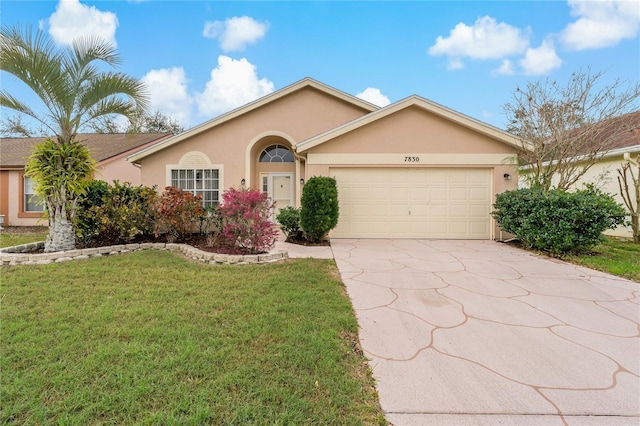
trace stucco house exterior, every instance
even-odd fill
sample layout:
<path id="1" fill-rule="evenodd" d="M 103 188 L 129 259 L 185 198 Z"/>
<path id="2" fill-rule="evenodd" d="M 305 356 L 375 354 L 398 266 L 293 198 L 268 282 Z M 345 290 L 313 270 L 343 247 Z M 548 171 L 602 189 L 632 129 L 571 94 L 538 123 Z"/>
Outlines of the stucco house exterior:
<path id="1" fill-rule="evenodd" d="M 632 159 L 637 159 L 640 154 L 640 110 L 629 114 L 625 116 L 623 121 L 619 125 L 624 127 L 624 131 L 612 142 L 611 149 L 604 155 L 600 161 L 591 167 L 573 187 L 577 189 L 582 188 L 585 183 L 593 184 L 598 188 L 612 195 L 620 204 L 624 205 L 623 200 L 619 192 L 619 186 L 617 178 L 619 169 L 624 160 L 624 154 L 629 153 Z M 622 226 L 615 229 L 605 231 L 605 234 L 616 236 L 633 238 L 632 231 L 630 226 L 624 227 Z"/>
<path id="2" fill-rule="evenodd" d="M 36 202 L 31 180 L 24 176 L 24 168 L 35 145 L 42 142 L 45 138 L 0 138 L 0 215 L 4 215 L 4 226 L 28 226 L 47 225 L 46 221 L 42 221 L 44 206 Z M 109 182 L 117 179 L 122 182 L 129 182 L 136 186 L 141 184 L 141 173 L 140 169 L 126 160 L 127 156 L 137 150 L 159 142 L 171 136 L 173 133 L 148 133 L 146 134 L 80 134 L 76 137 L 89 149 L 93 157 L 97 162 L 97 170 L 94 177 Z"/>
<path id="3" fill-rule="evenodd" d="M 388 238 L 497 239 L 501 233 L 489 213 L 496 194 L 517 187 L 517 155 L 520 144 L 515 137 L 499 129 L 417 96 L 412 96 L 385 107 L 381 108 L 312 79 L 306 78 L 280 90 L 179 134 L 153 144 L 130 155 L 128 160 L 141 169 L 141 184 L 162 188 L 170 185 L 201 194 L 205 205 L 217 204 L 224 188 L 245 186 L 259 189 L 269 194 L 280 208 L 289 205 L 298 206 L 305 182 L 313 176 L 331 176 L 336 178 L 339 192 L 340 216 L 338 224 L 330 236 L 334 238 Z"/>

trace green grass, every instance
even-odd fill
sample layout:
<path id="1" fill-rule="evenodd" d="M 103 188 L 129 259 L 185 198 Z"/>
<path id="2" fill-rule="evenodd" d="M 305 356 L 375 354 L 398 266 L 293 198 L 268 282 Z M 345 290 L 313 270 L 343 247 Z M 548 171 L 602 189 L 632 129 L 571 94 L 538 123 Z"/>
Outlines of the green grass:
<path id="1" fill-rule="evenodd" d="M 579 255 L 567 256 L 563 258 L 565 260 L 636 281 L 640 283 L 640 244 L 634 244 L 632 240 L 607 237 L 606 242 L 595 247 L 591 252 Z"/>
<path id="2" fill-rule="evenodd" d="M 307 259 L 266 265 L 214 266 L 195 263 L 165 252 L 147 251 L 131 254 L 32 267 L 6 267 L 1 269 L 1 393 L 0 424 L 19 424 L 385 424 L 367 364 L 357 344 L 357 323 L 333 261 Z"/>
<path id="3" fill-rule="evenodd" d="M 48 228 L 44 227 L 32 227 L 21 230 L 17 227 L 13 228 L 6 228 L 0 231 L 0 248 L 8 247 L 35 242 L 44 241 L 48 232 Z M 18 233 L 14 232 L 19 229 Z"/>

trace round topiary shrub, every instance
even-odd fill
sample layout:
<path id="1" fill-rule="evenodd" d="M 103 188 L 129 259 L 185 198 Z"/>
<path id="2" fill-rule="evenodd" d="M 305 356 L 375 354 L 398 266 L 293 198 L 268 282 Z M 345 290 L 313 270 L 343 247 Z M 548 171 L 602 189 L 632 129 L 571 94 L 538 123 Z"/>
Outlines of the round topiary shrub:
<path id="1" fill-rule="evenodd" d="M 304 234 L 305 238 L 312 242 L 318 242 L 324 238 L 328 233 L 332 229 L 337 225 L 339 215 L 338 194 L 336 182 L 334 178 L 316 176 L 309 179 L 304 186 L 301 200 L 300 225 Z"/>
<path id="2" fill-rule="evenodd" d="M 280 229 L 285 235 L 288 241 L 299 241 L 303 239 L 303 233 L 300 227 L 300 209 L 290 206 L 281 209 L 276 217 L 277 222 L 280 224 Z"/>

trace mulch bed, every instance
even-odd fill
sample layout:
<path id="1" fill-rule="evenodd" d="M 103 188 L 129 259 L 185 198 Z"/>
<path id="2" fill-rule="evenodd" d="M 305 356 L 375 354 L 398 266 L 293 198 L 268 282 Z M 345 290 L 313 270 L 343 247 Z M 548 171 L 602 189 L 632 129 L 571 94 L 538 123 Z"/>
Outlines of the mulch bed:
<path id="1" fill-rule="evenodd" d="M 214 245 L 209 245 L 206 236 L 198 233 L 195 233 L 190 235 L 182 241 L 171 241 L 177 243 L 187 244 L 200 250 L 213 253 L 240 255 L 246 253 L 234 247 L 222 239 L 216 241 Z M 25 234 L 46 232 L 46 227 L 19 227 L 4 227 L 1 232 L 9 234 Z M 325 240 L 315 243 L 310 242 L 303 238 L 288 238 L 285 242 L 306 246 L 330 246 L 330 240 Z M 128 242 L 129 243 L 168 243 L 166 235 L 161 235 L 157 237 L 151 236 L 140 237 Z M 111 245 L 126 244 L 126 243 L 97 241 L 93 241 L 84 247 L 80 246 L 76 248 L 91 248 Z"/>

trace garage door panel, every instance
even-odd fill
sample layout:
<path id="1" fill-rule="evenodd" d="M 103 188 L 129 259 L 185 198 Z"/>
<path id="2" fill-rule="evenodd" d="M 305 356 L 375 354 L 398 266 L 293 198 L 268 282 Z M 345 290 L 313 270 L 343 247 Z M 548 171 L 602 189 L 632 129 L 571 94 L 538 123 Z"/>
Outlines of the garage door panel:
<path id="1" fill-rule="evenodd" d="M 429 191 L 429 196 L 428 200 L 432 202 L 444 202 L 448 200 L 448 196 L 449 190 L 448 188 L 430 188 Z"/>
<path id="2" fill-rule="evenodd" d="M 484 219 L 490 216 L 490 210 L 488 206 L 482 205 L 471 205 L 473 206 L 469 206 L 469 218 L 474 219 Z"/>
<path id="3" fill-rule="evenodd" d="M 433 219 L 446 218 L 448 217 L 448 206 L 443 204 L 439 205 L 433 205 L 433 204 L 427 206 L 428 210 L 428 217 Z"/>
<path id="4" fill-rule="evenodd" d="M 334 168 L 330 173 L 336 177 L 339 192 L 340 216 L 338 225 L 332 233 L 332 237 L 375 238 L 393 237 L 416 238 L 469 238 L 486 239 L 490 237 L 491 169 L 425 168 Z"/>

